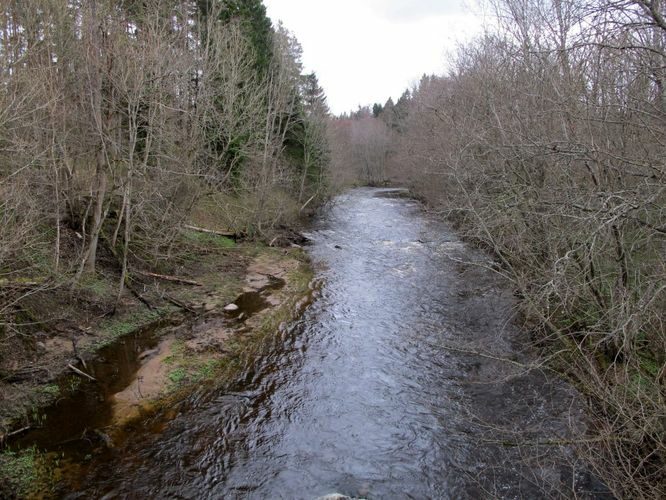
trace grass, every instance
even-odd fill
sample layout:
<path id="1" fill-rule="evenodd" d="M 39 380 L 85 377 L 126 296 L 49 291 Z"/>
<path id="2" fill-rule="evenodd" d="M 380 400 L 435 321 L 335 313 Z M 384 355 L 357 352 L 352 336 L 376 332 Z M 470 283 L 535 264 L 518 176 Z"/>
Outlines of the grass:
<path id="1" fill-rule="evenodd" d="M 179 367 L 169 373 L 168 377 L 171 383 L 178 386 L 182 384 L 188 377 L 187 371 L 183 367 Z"/>
<path id="2" fill-rule="evenodd" d="M 219 360 L 211 360 L 203 363 L 195 374 L 194 379 L 196 381 L 203 381 L 208 380 L 213 378 L 216 372 L 216 368 L 221 365 Z"/>
<path id="3" fill-rule="evenodd" d="M 104 277 L 98 274 L 94 275 L 88 275 L 83 277 L 79 283 L 79 288 L 83 291 L 87 291 L 99 299 L 106 299 L 114 297 L 117 290 L 117 283 L 113 283 Z"/>
<path id="4" fill-rule="evenodd" d="M 221 359 L 211 359 L 200 355 L 189 350 L 182 341 L 176 341 L 171 348 L 171 353 L 163 362 L 172 368 L 168 375 L 168 379 L 171 384 L 170 390 L 175 390 L 183 387 L 192 382 L 204 382 L 213 379 L 217 372 L 217 370 L 222 363 Z"/>
<path id="5" fill-rule="evenodd" d="M 152 310 L 145 309 L 137 310 L 115 318 L 106 319 L 100 324 L 99 329 L 103 339 L 90 348 L 93 350 L 97 350 L 113 343 L 119 338 L 134 332 L 139 329 L 145 327 L 162 318 L 175 309 L 169 305 L 164 307 Z"/>
<path id="6" fill-rule="evenodd" d="M 183 238 L 187 241 L 202 246 L 207 246 L 220 249 L 226 249 L 233 248 L 237 245 L 234 240 L 224 236 L 212 234 L 189 230 L 183 232 Z"/>

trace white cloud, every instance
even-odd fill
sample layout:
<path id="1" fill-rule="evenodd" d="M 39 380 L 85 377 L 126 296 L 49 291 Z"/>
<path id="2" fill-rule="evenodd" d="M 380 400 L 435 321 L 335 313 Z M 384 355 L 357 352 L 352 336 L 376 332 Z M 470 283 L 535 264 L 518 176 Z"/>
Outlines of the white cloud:
<path id="1" fill-rule="evenodd" d="M 303 47 L 303 60 L 306 70 L 316 72 L 328 96 L 329 104 L 333 112 L 338 113 L 354 109 L 359 105 L 383 102 L 390 97 L 397 98 L 424 73 L 442 73 L 446 67 L 445 51 L 453 48 L 457 42 L 478 31 L 480 27 L 476 17 L 465 13 L 458 0 L 445 1 L 421 0 L 402 1 L 394 0 L 264 0 L 269 14 L 275 24 L 279 19 L 296 35 Z"/>

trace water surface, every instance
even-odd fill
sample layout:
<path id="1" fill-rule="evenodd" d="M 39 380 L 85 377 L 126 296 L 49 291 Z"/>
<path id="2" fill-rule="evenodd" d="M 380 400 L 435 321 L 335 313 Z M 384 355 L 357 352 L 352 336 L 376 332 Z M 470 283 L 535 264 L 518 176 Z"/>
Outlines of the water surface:
<path id="1" fill-rule="evenodd" d="M 488 257 L 463 245 L 446 225 L 426 217 L 419 204 L 387 190 L 357 189 L 337 199 L 308 236 L 314 241 L 309 250 L 323 284 L 320 296 L 300 320 L 276 335 L 274 343 L 230 387 L 198 393 L 174 410 L 175 417 L 156 432 L 139 432 L 127 445 L 93 464 L 77 496 L 115 498 L 312 498 L 333 492 L 370 498 L 533 498 L 569 496 L 573 484 L 581 496 L 594 487 L 588 475 L 578 470 L 569 450 L 539 442 L 568 436 L 570 421 L 581 421 L 573 392 L 537 370 L 526 370 L 532 354 L 518 347 L 528 338 L 514 327 L 514 300 L 509 287 L 489 267 L 494 266 Z"/>

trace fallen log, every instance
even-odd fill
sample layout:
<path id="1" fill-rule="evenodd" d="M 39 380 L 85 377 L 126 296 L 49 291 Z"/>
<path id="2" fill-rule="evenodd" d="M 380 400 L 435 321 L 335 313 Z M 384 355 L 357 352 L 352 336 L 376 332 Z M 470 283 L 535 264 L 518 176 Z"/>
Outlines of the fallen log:
<path id="1" fill-rule="evenodd" d="M 144 276 L 150 277 L 167 281 L 173 282 L 195 286 L 203 286 L 203 284 L 199 282 L 178 277 L 174 276 L 157 274 L 155 273 L 139 271 L 134 271 L 137 273 Z"/>
<path id="2" fill-rule="evenodd" d="M 225 231 L 218 231 L 199 227 L 190 225 L 183 225 L 184 228 L 192 230 L 198 232 L 231 238 L 233 239 L 237 238 L 237 234 L 233 232 Z"/>

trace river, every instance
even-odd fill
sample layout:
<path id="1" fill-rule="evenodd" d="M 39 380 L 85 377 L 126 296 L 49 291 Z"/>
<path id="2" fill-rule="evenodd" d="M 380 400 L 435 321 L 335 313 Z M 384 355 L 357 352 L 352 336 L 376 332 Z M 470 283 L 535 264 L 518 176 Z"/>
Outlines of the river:
<path id="1" fill-rule="evenodd" d="M 266 498 L 311 499 L 334 492 L 364 498 L 518 498 L 571 497 L 574 489 L 581 498 L 600 496 L 593 481 L 567 447 L 553 445 L 553 441 L 565 439 L 583 422 L 574 392 L 538 369 L 528 369 L 533 362 L 528 335 L 515 325 L 516 308 L 511 289 L 495 271 L 489 257 L 463 244 L 445 224 L 426 215 L 418 203 L 403 197 L 397 191 L 362 188 L 340 196 L 307 234 L 312 241 L 309 250 L 322 284 L 320 295 L 300 319 L 276 336 L 274 344 L 229 387 L 199 392 L 174 410 L 175 417 L 152 432 L 141 432 L 110 456 L 93 463 L 79 490 L 68 498 Z"/>

